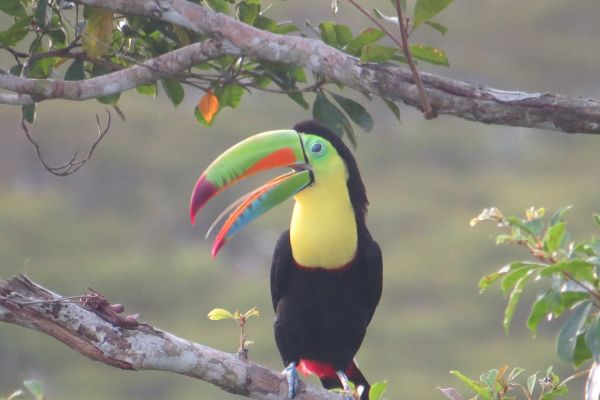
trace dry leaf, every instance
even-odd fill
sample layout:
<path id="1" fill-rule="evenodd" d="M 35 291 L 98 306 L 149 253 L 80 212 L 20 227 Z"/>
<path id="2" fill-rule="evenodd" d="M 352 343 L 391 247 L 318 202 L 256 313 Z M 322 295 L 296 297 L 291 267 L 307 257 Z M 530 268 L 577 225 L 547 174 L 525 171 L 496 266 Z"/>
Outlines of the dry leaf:
<path id="1" fill-rule="evenodd" d="M 206 121 L 206 122 L 210 124 L 214 116 L 217 112 L 219 108 L 219 103 L 218 99 L 210 89 L 200 100 L 198 104 L 198 108 L 200 112 Z"/>

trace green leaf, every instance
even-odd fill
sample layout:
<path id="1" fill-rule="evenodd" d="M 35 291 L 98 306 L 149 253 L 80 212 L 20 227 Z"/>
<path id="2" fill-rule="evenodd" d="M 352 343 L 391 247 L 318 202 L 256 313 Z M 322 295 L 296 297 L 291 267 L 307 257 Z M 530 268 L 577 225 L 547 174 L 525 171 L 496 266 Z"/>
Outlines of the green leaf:
<path id="1" fill-rule="evenodd" d="M 276 30 L 278 26 L 276 22 L 273 20 L 262 15 L 259 15 L 256 19 L 254 25 L 256 28 L 272 32 Z"/>
<path id="2" fill-rule="evenodd" d="M 0 43 L 6 46 L 10 47 L 16 45 L 20 41 L 28 34 L 30 22 L 33 20 L 33 16 L 29 16 L 18 19 L 8 30 L 0 32 Z"/>
<path id="3" fill-rule="evenodd" d="M 481 293 L 486 290 L 489 286 L 499 279 L 506 275 L 503 273 L 495 272 L 485 276 L 480 279 L 479 284 L 480 293 Z"/>
<path id="4" fill-rule="evenodd" d="M 338 42 L 341 47 L 347 46 L 348 44 L 352 42 L 353 38 L 352 32 L 348 26 L 339 24 L 335 24 L 334 28 L 336 35 L 336 37 Z"/>
<path id="5" fill-rule="evenodd" d="M 544 249 L 549 252 L 553 252 L 559 249 L 562 243 L 565 236 L 565 222 L 561 222 L 553 225 L 547 230 L 543 240 Z"/>
<path id="6" fill-rule="evenodd" d="M 396 48 L 377 45 L 366 45 L 361 48 L 360 59 L 361 63 L 373 62 L 377 62 L 381 63 L 389 60 L 393 57 L 397 50 Z"/>
<path id="7" fill-rule="evenodd" d="M 506 274 L 503 278 L 501 282 L 501 289 L 506 296 L 508 293 L 516 284 L 522 278 L 534 271 L 530 266 L 522 266 Z"/>
<path id="8" fill-rule="evenodd" d="M 50 49 L 60 49 L 65 47 L 67 39 L 66 31 L 62 28 L 58 29 L 49 29 L 46 31 L 46 35 L 51 38 L 51 44 Z"/>
<path id="9" fill-rule="evenodd" d="M 17 64 L 17 65 L 12 66 L 9 70 L 9 73 L 12 75 L 17 76 L 21 76 L 23 68 L 22 67 L 22 66 Z"/>
<path id="10" fill-rule="evenodd" d="M 249 4 L 243 0 L 238 7 L 238 15 L 240 20 L 246 24 L 253 25 L 260 12 L 260 5 L 254 4 Z"/>
<path id="11" fill-rule="evenodd" d="M 225 309 L 219 308 L 215 308 L 208 313 L 207 316 L 210 320 L 215 320 L 229 319 L 233 319 L 234 315 L 229 311 Z"/>
<path id="12" fill-rule="evenodd" d="M 374 123 L 373 119 L 363 106 L 357 102 L 353 100 L 337 94 L 331 93 L 331 94 L 336 101 L 348 115 L 354 123 L 355 123 L 366 131 L 368 132 L 372 130 Z"/>
<path id="13" fill-rule="evenodd" d="M 528 221 L 524 221 L 516 217 L 511 216 L 506 218 L 506 220 L 510 226 L 518 228 L 533 236 L 538 236 L 543 228 L 543 221 L 539 218 Z"/>
<path id="14" fill-rule="evenodd" d="M 417 0 L 414 11 L 413 24 L 414 28 L 418 27 L 422 23 L 432 18 L 447 7 L 453 0 Z"/>
<path id="15" fill-rule="evenodd" d="M 65 80 L 73 81 L 82 80 L 84 79 L 84 64 L 82 60 L 76 59 L 71 64 L 67 70 L 64 77 Z"/>
<path id="16" fill-rule="evenodd" d="M 535 387 L 535 385 L 537 382 L 537 375 L 539 372 L 539 371 L 534 374 L 528 377 L 527 380 L 527 389 L 529 394 L 532 395 Z"/>
<path id="17" fill-rule="evenodd" d="M 573 359 L 573 365 L 577 368 L 586 361 L 592 358 L 592 353 L 588 347 L 585 338 L 586 335 L 582 334 L 578 334 L 577 340 L 574 352 Z M 565 387 L 567 385 L 562 385 Z"/>
<path id="18" fill-rule="evenodd" d="M 135 88 L 141 94 L 149 96 L 156 97 L 157 93 L 157 88 L 156 83 L 152 83 L 152 84 L 145 85 L 141 85 Z"/>
<path id="19" fill-rule="evenodd" d="M 554 388 L 549 392 L 543 394 L 541 398 L 543 400 L 553 400 L 559 397 L 561 397 L 567 394 L 568 394 L 568 388 L 565 384 L 560 384 Z"/>
<path id="20" fill-rule="evenodd" d="M 410 49 L 412 54 L 414 58 L 436 65 L 440 65 L 449 66 L 448 58 L 443 50 L 430 46 L 417 44 L 415 45 L 410 45 Z"/>
<path id="21" fill-rule="evenodd" d="M 117 93 L 109 95 L 101 96 L 100 96 L 96 98 L 97 101 L 103 104 L 112 105 L 117 105 L 118 101 L 120 97 L 121 93 Z"/>
<path id="22" fill-rule="evenodd" d="M 283 23 L 279 23 L 272 31 L 274 33 L 275 33 L 283 35 L 287 34 L 291 32 L 297 31 L 301 30 L 296 26 L 297 25 L 287 22 Z"/>
<path id="23" fill-rule="evenodd" d="M 244 314 L 244 318 L 247 319 L 251 317 L 256 317 L 260 316 L 258 309 L 255 307 L 253 307 Z"/>
<path id="24" fill-rule="evenodd" d="M 447 34 L 448 28 L 441 24 L 437 22 L 433 21 L 426 21 L 425 24 L 429 26 L 439 32 L 443 35 Z"/>
<path id="25" fill-rule="evenodd" d="M 0 3 L 0 11 L 14 17 L 26 17 L 26 12 L 25 8 L 23 5 L 21 0 L 2 0 Z"/>
<path id="26" fill-rule="evenodd" d="M 516 282 L 515 286 L 510 295 L 505 311 L 503 326 L 506 333 L 508 333 L 512 319 L 521 295 L 524 287 L 531 274 L 530 275 L 526 275 Z"/>
<path id="27" fill-rule="evenodd" d="M 170 78 L 166 78 L 161 81 L 163 89 L 164 89 L 167 95 L 172 102 L 175 107 L 176 107 L 183 101 L 185 93 L 183 88 L 181 84 L 175 79 Z"/>
<path id="28" fill-rule="evenodd" d="M 321 122 L 339 136 L 343 135 L 345 129 L 344 122 L 345 117 L 341 111 L 332 103 L 327 98 L 323 93 L 318 92 L 315 101 L 313 104 L 313 117 L 317 120 Z"/>
<path id="29" fill-rule="evenodd" d="M 450 375 L 451 374 L 459 379 L 478 395 L 482 397 L 482 399 L 487 400 L 491 399 L 489 394 L 488 388 L 480 382 L 475 381 L 462 374 L 458 371 L 450 371 Z"/>
<path id="30" fill-rule="evenodd" d="M 382 98 L 384 102 L 388 108 L 394 115 L 399 122 L 401 122 L 400 113 L 399 107 L 391 100 L 386 98 Z"/>
<path id="31" fill-rule="evenodd" d="M 589 325 L 585 339 L 587 346 L 592 353 L 596 362 L 600 362 L 600 314 L 599 312 Z"/>
<path id="32" fill-rule="evenodd" d="M 367 28 L 359 33 L 352 41 L 348 46 L 347 49 L 348 52 L 353 52 L 361 48 L 366 45 L 374 43 L 381 39 L 386 34 L 382 31 L 374 28 Z"/>
<path id="33" fill-rule="evenodd" d="M 573 206 L 569 205 L 560 208 L 556 211 L 550 221 L 550 226 L 552 226 L 562 221 L 565 213 L 569 211 L 572 207 Z"/>
<path id="34" fill-rule="evenodd" d="M 499 371 L 498 369 L 492 369 L 480 375 L 480 381 L 485 384 L 488 388 L 494 388 Z"/>
<path id="35" fill-rule="evenodd" d="M 585 281 L 592 282 L 595 280 L 595 270 L 594 265 L 581 259 L 573 259 L 553 264 L 540 270 L 540 275 L 544 277 L 549 277 L 556 273 L 567 272 L 577 279 Z"/>
<path id="36" fill-rule="evenodd" d="M 353 127 L 352 126 L 344 114 L 343 116 L 344 130 L 354 149 L 356 149 L 357 145 L 357 142 Z"/>
<path id="37" fill-rule="evenodd" d="M 537 328 L 539 324 L 542 320 L 546 318 L 551 311 L 548 302 L 548 296 L 557 296 L 558 294 L 551 290 L 546 292 L 539 296 L 536 301 L 532 305 L 530 313 L 527 320 L 527 326 L 533 335 L 537 332 Z"/>
<path id="38" fill-rule="evenodd" d="M 32 77 L 46 78 L 50 73 L 53 67 L 56 63 L 58 59 L 57 57 L 45 57 L 37 60 L 32 64 L 29 72 L 29 76 Z"/>
<path id="39" fill-rule="evenodd" d="M 226 86 L 225 86 L 219 96 L 219 104 L 222 106 L 228 106 L 232 108 L 236 108 L 240 103 L 242 97 L 244 93 L 244 89 L 241 85 L 231 84 Z"/>
<path id="40" fill-rule="evenodd" d="M 207 0 L 208 3 L 211 8 L 217 12 L 226 13 L 229 11 L 229 5 L 227 1 L 225 0 Z"/>
<path id="41" fill-rule="evenodd" d="M 44 390 L 43 385 L 40 381 L 34 380 L 27 380 L 23 382 L 24 386 L 28 389 L 35 398 L 37 400 L 43 400 L 44 398 Z"/>
<path id="42" fill-rule="evenodd" d="M 368 395 L 369 400 L 381 400 L 383 395 L 385 392 L 387 388 L 387 381 L 379 381 L 381 382 L 377 382 L 372 385 L 369 391 L 369 397 Z"/>
<path id="43" fill-rule="evenodd" d="M 514 380 L 518 376 L 523 372 L 525 371 L 525 369 L 520 367 L 514 367 L 510 373 L 506 380 L 507 384 L 510 385 Z"/>
<path id="44" fill-rule="evenodd" d="M 22 106 L 22 116 L 24 120 L 31 124 L 35 123 L 36 113 L 36 105 L 34 102 L 34 104 Z"/>
<path id="45" fill-rule="evenodd" d="M 305 100 L 303 95 L 300 91 L 296 91 L 294 92 L 290 92 L 286 95 L 304 109 L 308 109 L 310 107 L 309 103 Z"/>
<path id="46" fill-rule="evenodd" d="M 572 310 L 572 314 L 563 325 L 559 333 L 557 341 L 557 352 L 560 357 L 566 361 L 573 362 L 575 358 L 575 351 L 577 344 L 577 338 L 586 320 L 591 309 L 592 303 L 590 300 L 581 304 Z"/>
<path id="47" fill-rule="evenodd" d="M 339 47 L 339 43 L 337 39 L 337 36 L 335 28 L 335 23 L 331 21 L 324 21 L 319 24 L 319 29 L 322 40 L 327 44 L 334 47 Z"/>

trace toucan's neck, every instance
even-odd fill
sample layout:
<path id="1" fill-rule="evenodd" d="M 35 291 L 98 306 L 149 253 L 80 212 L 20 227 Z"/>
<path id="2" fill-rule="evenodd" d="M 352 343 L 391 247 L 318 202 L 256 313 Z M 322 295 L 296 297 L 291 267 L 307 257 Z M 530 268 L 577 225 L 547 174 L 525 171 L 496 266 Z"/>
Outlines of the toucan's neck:
<path id="1" fill-rule="evenodd" d="M 296 201 L 293 212 L 290 230 L 290 237 L 293 256 L 296 262 L 305 267 L 310 267 L 332 269 L 343 267 L 354 258 L 356 252 L 358 239 L 356 216 L 350 198 L 346 181 L 346 172 L 343 167 L 329 173 L 325 176 L 319 176 L 316 183 L 312 186 L 303 190 L 294 197 Z"/>

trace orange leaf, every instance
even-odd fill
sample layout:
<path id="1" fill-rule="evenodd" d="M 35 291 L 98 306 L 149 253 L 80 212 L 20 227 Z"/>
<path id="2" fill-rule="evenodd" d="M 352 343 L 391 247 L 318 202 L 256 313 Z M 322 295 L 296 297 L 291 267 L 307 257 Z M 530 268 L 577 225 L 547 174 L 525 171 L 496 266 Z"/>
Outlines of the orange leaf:
<path id="1" fill-rule="evenodd" d="M 200 112 L 206 121 L 206 122 L 210 124 L 214 116 L 217 112 L 219 108 L 219 102 L 217 96 L 214 95 L 213 91 L 209 90 L 200 100 L 198 104 L 198 108 Z"/>

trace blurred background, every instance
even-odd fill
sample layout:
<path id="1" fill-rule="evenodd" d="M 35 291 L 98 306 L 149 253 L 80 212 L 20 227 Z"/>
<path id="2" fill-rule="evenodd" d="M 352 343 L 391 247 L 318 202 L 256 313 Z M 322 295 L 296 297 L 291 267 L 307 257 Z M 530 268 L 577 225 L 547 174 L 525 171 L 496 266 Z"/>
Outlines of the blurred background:
<path id="1" fill-rule="evenodd" d="M 249 322 L 250 359 L 278 370 L 282 367 L 273 338 L 268 278 L 270 259 L 276 238 L 289 224 L 291 203 L 275 210 L 247 228 L 212 261 L 204 234 L 213 217 L 245 190 L 241 186 L 211 202 L 195 228 L 188 223 L 188 197 L 199 173 L 223 150 L 248 135 L 270 129 L 287 128 L 311 115 L 284 97 L 257 93 L 245 98 L 239 109 L 220 112 L 212 129 L 197 124 L 192 111 L 200 95 L 188 90 L 185 102 L 175 109 L 164 95 L 155 100 L 130 92 L 121 97 L 120 106 L 128 117 L 125 123 L 113 117 L 113 126 L 91 161 L 75 175 L 62 179 L 45 172 L 18 126 L 20 108 L 0 106 L 0 277 L 5 278 L 20 272 L 64 295 L 82 294 L 91 286 L 115 302 L 124 303 L 129 313 L 141 313 L 144 321 L 189 339 L 230 352 L 237 351 L 238 327 L 231 321 L 210 322 L 205 314 L 214 307 L 245 310 L 257 306 L 262 316 Z M 401 106 L 402 124 L 398 123 L 382 102 L 375 100 L 367 105 L 377 122 L 372 133 L 359 132 L 356 154 L 371 201 L 367 223 L 384 252 L 385 276 L 383 296 L 357 360 L 371 381 L 389 380 L 389 399 L 410 398 L 443 399 L 436 387 L 461 386 L 447 371 L 456 369 L 472 377 L 505 364 L 527 368 L 527 375 L 553 364 L 563 377 L 574 370 L 556 357 L 554 341 L 558 323 L 546 323 L 534 339 L 523 326 L 534 291 L 527 292 L 508 336 L 502 330 L 502 315 L 505 301 L 497 287 L 479 295 L 478 278 L 513 260 L 528 257 L 523 250 L 495 246 L 493 224 L 471 228 L 468 221 L 485 207 L 494 206 L 514 215 L 533 205 L 555 209 L 572 203 L 568 226 L 577 240 L 595 234 L 590 214 L 600 211 L 598 178 L 600 139 L 589 135 L 572 135 L 535 130 L 483 125 L 444 116 L 426 122 L 416 110 Z M 457 1 L 436 18 L 450 29 L 444 37 L 424 26 L 411 39 L 443 48 L 449 56 L 451 68 L 422 66 L 423 70 L 508 90 L 512 89 L 600 98 L 600 54 L 597 50 L 600 6 L 596 0 L 552 1 Z M 44 381 L 48 399 L 229 399 L 238 398 L 203 382 L 167 373 L 121 371 L 86 359 L 56 341 L 36 332 L 4 324 L 0 325 L 0 396 L 13 392 L 25 378 Z M 86 149 L 96 137 L 95 112 L 104 117 L 103 105 L 93 101 L 83 103 L 52 101 L 41 103 L 33 132 L 49 162 L 62 163 L 76 150 Z M 307 18 L 316 25 L 325 18 L 350 23 L 355 33 L 370 24 L 344 1 L 339 16 L 330 15 L 329 2 L 315 1 L 274 1 L 271 13 L 276 20 L 291 19 L 302 27 Z M 571 385 L 572 398 L 581 397 L 582 379 Z M 391 14 L 388 1 L 369 2 Z M 12 61 L 4 53 L 0 68 L 9 68 Z M 246 187 L 266 179 L 263 175 Z"/>

